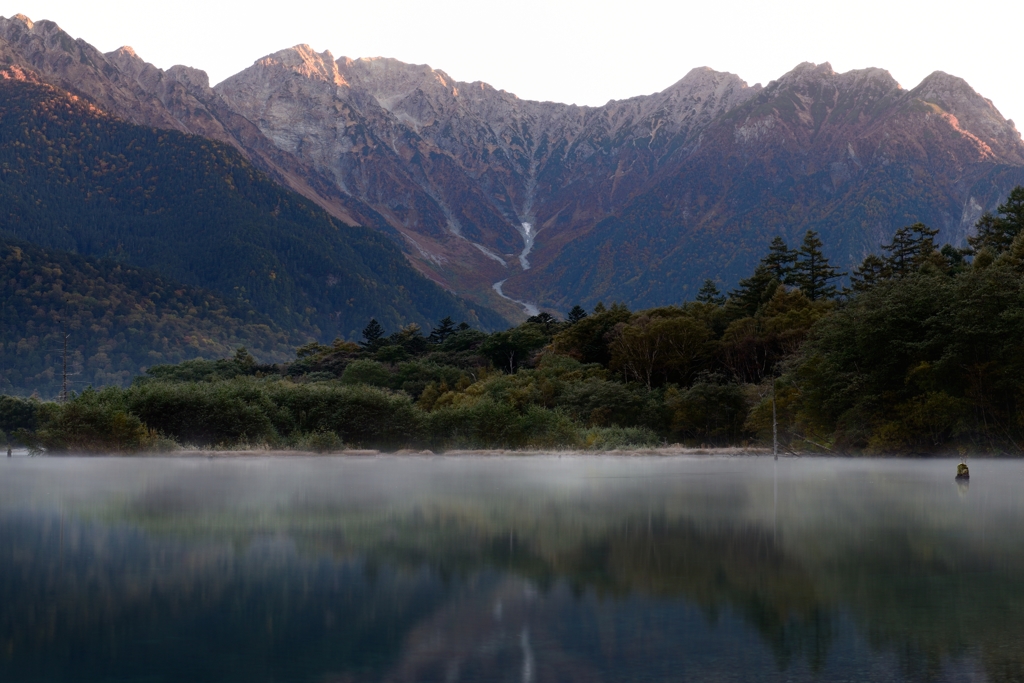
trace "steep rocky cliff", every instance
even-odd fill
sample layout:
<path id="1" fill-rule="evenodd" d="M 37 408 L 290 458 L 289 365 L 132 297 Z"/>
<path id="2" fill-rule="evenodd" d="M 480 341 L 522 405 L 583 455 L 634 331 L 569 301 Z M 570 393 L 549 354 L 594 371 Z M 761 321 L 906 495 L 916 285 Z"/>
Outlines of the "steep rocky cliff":
<path id="1" fill-rule="evenodd" d="M 296 338 L 330 341 L 337 336 L 355 340 L 372 316 L 391 331 L 413 322 L 425 327 L 448 315 L 486 329 L 504 326 L 504 319 L 478 305 L 470 306 L 416 273 L 392 240 L 373 228 L 343 225 L 314 204 L 269 179 L 229 146 L 200 136 L 129 123 L 104 111 L 84 98 L 41 81 L 35 73 L 20 65 L 0 65 L 0 237 L 13 237 L 52 250 L 75 252 L 157 271 L 165 278 L 213 291 L 226 300 L 274 321 Z"/>
<path id="2" fill-rule="evenodd" d="M 480 296 L 492 282 L 529 272 L 536 247 L 549 254 L 623 205 L 651 178 L 662 160 L 716 118 L 758 93 L 733 75 L 698 68 L 664 92 L 592 108 L 524 100 L 483 83 L 457 83 L 444 72 L 387 59 L 337 59 L 302 45 L 270 55 L 215 87 L 216 92 L 285 150 L 314 164 L 320 172 L 332 174 L 341 188 L 376 208 L 417 247 L 412 253 L 429 263 L 458 290 Z"/>
<path id="3" fill-rule="evenodd" d="M 312 200 L 349 225 L 364 224 L 382 228 L 385 224 L 369 207 L 359 206 L 340 191 L 330 179 L 320 176 L 310 164 L 290 155 L 268 140 L 254 124 L 230 109 L 210 87 L 205 71 L 180 65 L 164 71 L 144 61 L 129 46 L 104 54 L 82 39 L 74 39 L 52 21 L 33 21 L 22 14 L 8 19 L 0 17 L 0 62 L 27 67 L 49 83 L 84 96 L 108 112 L 131 123 L 201 135 L 236 147 L 256 165 L 278 181 Z"/>
<path id="4" fill-rule="evenodd" d="M 1016 184 L 1024 184 L 1024 145 L 1014 127 L 962 80 L 937 72 L 908 92 L 880 68 L 836 74 L 829 65 L 802 64 L 743 104 L 705 126 L 696 144 L 682 147 L 662 162 L 651 181 L 622 209 L 609 216 L 544 263 L 544 271 L 535 275 L 543 290 L 529 283 L 528 293 L 557 308 L 571 301 L 593 302 L 602 298 L 619 298 L 648 305 L 691 297 L 705 276 L 731 284 L 760 258 L 773 235 L 781 235 L 793 245 L 807 228 L 820 231 L 833 258 L 848 267 L 889 239 L 897 228 L 920 220 L 940 230 L 940 239 L 961 245 L 983 210 L 994 208 Z"/>
<path id="5" fill-rule="evenodd" d="M 382 58 L 349 60 L 301 45 L 261 58 L 249 68 L 211 88 L 203 72 L 179 66 L 163 71 L 146 63 L 127 48 L 105 55 L 63 33 L 54 23 L 0 18 L 0 60 L 27 65 L 51 81 L 74 88 L 114 114 L 135 122 L 198 133 L 234 145 L 258 165 L 348 223 L 377 227 L 399 239 L 415 267 L 446 287 L 517 317 L 525 308 L 505 296 L 562 312 L 577 301 L 622 300 L 632 305 L 655 305 L 690 298 L 702 278 L 712 277 L 729 287 L 751 267 L 775 233 L 795 242 L 808 227 L 821 231 L 833 256 L 843 265 L 854 264 L 902 225 L 921 220 L 942 230 L 939 238 L 961 244 L 980 213 L 995 206 L 1015 184 L 1024 182 L 1024 144 L 1013 124 L 961 79 L 937 72 L 908 92 L 881 68 L 837 73 L 828 65 L 802 64 L 767 86 L 749 86 L 737 76 L 700 67 L 660 93 L 589 107 L 527 101 L 481 82 L 459 83 L 442 71 Z"/>
<path id="6" fill-rule="evenodd" d="M 502 279 L 504 293 L 562 311 L 573 303 L 619 298 L 635 305 L 655 305 L 693 296 L 693 286 L 710 276 L 729 286 L 751 266 L 775 233 L 795 242 L 808 227 L 821 231 L 840 263 L 854 264 L 904 224 L 922 220 L 941 229 L 943 238 L 960 245 L 982 211 L 993 207 L 1023 177 L 1024 145 L 1014 126 L 961 79 L 937 72 L 908 92 L 881 68 L 837 74 L 829 65 L 802 64 L 765 88 L 748 86 L 736 76 L 698 68 L 663 92 L 590 107 L 526 101 L 482 83 L 459 83 L 441 71 L 388 59 L 338 59 L 301 45 L 264 58 L 214 89 L 283 148 L 336 178 L 338 185 L 384 214 L 457 290 L 470 287 L 480 296 L 480 278 Z"/>

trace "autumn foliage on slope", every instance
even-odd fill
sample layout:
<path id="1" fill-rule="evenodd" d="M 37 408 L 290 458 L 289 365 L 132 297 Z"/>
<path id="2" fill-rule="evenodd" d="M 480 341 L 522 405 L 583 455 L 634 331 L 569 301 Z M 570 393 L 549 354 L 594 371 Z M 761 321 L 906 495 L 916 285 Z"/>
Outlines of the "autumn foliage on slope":
<path id="1" fill-rule="evenodd" d="M 64 334 L 68 338 L 69 389 L 80 390 L 87 386 L 126 385 L 147 367 L 197 358 L 220 358 L 242 344 L 269 360 L 282 358 L 303 336 L 283 332 L 273 322 L 247 305 L 226 301 L 211 292 L 177 283 L 156 273 L 108 260 L 97 260 L 0 238 L 0 392 L 22 394 L 37 392 L 44 397 L 56 396 L 62 388 Z"/>

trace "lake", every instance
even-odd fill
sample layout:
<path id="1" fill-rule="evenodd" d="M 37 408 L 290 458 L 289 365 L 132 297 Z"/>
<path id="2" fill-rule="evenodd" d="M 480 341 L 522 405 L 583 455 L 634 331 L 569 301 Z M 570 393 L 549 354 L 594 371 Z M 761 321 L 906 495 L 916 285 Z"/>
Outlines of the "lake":
<path id="1" fill-rule="evenodd" d="M 0 681 L 312 681 L 320 683 L 434 681 L 1022 681 L 1024 670 L 1024 460 L 971 460 L 970 486 L 954 483 L 956 461 L 753 457 L 716 458 L 575 456 L 451 458 L 382 456 L 362 458 L 0 458 Z"/>

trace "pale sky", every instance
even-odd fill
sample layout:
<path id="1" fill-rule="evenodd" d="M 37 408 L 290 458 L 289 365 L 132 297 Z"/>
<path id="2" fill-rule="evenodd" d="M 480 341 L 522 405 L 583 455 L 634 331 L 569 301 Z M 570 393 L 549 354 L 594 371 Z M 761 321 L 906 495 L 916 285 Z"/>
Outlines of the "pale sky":
<path id="1" fill-rule="evenodd" d="M 115 0 L 0 0 L 0 15 L 22 13 L 34 20 L 51 19 L 73 36 L 83 38 L 105 52 L 130 44 L 142 58 L 164 68 L 180 63 L 206 70 L 214 83 L 242 70 L 264 55 L 300 43 L 348 57 L 385 56 L 435 67 L 462 81 L 481 80 L 525 98 L 598 105 L 608 100 L 661 91 L 698 65 L 735 73 L 751 84 L 773 80 L 803 61 L 830 62 L 838 72 L 871 66 L 885 68 L 908 90 L 935 69 L 962 77 L 1020 127 L 1024 124 L 1024 55 L 1019 37 L 1024 26 L 1024 2 L 984 0 L 970 2 L 882 0 L 757 0 L 682 2 L 579 0 L 443 0 L 240 2 L 181 0 L 158 2 Z"/>

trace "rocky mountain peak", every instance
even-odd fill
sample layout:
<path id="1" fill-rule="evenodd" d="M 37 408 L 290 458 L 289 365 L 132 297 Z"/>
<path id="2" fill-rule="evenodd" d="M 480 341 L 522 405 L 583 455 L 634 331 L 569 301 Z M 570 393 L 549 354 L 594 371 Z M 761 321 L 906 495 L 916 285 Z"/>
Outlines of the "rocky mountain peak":
<path id="1" fill-rule="evenodd" d="M 963 79 L 937 70 L 931 74 L 909 93 L 912 97 L 937 106 L 954 117 L 961 128 L 968 130 L 986 141 L 993 151 L 1024 161 L 1024 144 L 1013 122 L 1004 118 L 989 99 L 985 98 L 978 93 Z"/>
<path id="2" fill-rule="evenodd" d="M 852 70 L 837 75 L 836 81 L 841 89 L 848 90 L 870 90 L 884 92 L 902 92 L 903 88 L 887 70 L 874 67 Z"/>
<path id="3" fill-rule="evenodd" d="M 176 65 L 165 71 L 147 62 L 130 46 L 123 46 L 119 49 L 103 54 L 107 61 L 118 69 L 122 74 L 130 76 L 151 92 L 155 90 L 157 82 L 165 82 L 165 86 L 170 86 L 174 83 L 179 83 L 187 88 L 195 88 L 203 92 L 210 91 L 209 78 L 205 71 L 182 65 Z M 143 83 L 140 79 L 151 79 L 153 83 Z"/>
<path id="4" fill-rule="evenodd" d="M 719 72 L 707 67 L 701 67 L 690 70 L 682 79 L 663 91 L 650 97 L 664 106 L 684 107 L 693 110 L 696 105 L 710 114 L 715 115 L 740 104 L 760 91 L 761 85 L 750 86 L 737 75 L 726 72 Z"/>
<path id="5" fill-rule="evenodd" d="M 814 74 L 831 75 L 835 73 L 829 61 L 827 61 L 820 64 L 812 62 L 802 62 L 798 64 L 786 74 L 784 74 L 782 78 L 794 75 L 805 75 Z"/>
<path id="6" fill-rule="evenodd" d="M 407 89 L 427 84 L 439 86 L 447 90 L 455 81 L 443 71 L 436 70 L 425 64 L 407 64 L 394 58 L 378 57 L 354 59 L 343 57 L 337 60 L 338 66 L 362 85 L 367 86 L 375 85 L 393 90 Z"/>
<path id="7" fill-rule="evenodd" d="M 846 92 L 860 90 L 869 90 L 886 92 L 903 89 L 887 70 L 873 67 L 852 70 L 840 73 L 835 71 L 829 62 L 818 64 L 803 62 L 776 80 L 769 83 L 765 90 L 775 93 L 790 89 L 808 93 L 820 93 L 820 88 L 826 85 Z"/>
<path id="8" fill-rule="evenodd" d="M 120 57 L 131 59 L 139 59 L 139 58 L 136 52 L 131 46 L 126 45 L 114 51 L 106 54 L 109 58 L 112 55 L 116 55 Z"/>
<path id="9" fill-rule="evenodd" d="M 425 65 L 407 64 L 392 58 L 379 57 L 354 59 L 343 57 L 336 61 L 339 70 L 345 80 L 354 88 L 374 98 L 381 107 L 392 112 L 400 110 L 403 102 L 418 93 L 418 98 L 448 102 L 459 95 L 459 85 L 448 74 Z"/>
<path id="10" fill-rule="evenodd" d="M 803 84 L 827 80 L 836 75 L 836 73 L 829 62 L 824 62 L 820 64 L 816 64 L 811 62 L 802 62 L 788 72 L 772 83 L 779 87 L 784 87 L 791 86 L 795 84 Z"/>
<path id="11" fill-rule="evenodd" d="M 76 91 L 87 96 L 110 113 L 135 123 L 171 128 L 180 128 L 173 119 L 164 112 L 138 106 L 137 85 L 133 85 L 149 66 L 127 48 L 105 55 L 84 41 L 74 39 L 59 28 L 55 22 L 44 20 L 34 22 L 17 19 L 0 19 L 0 55 L 7 61 L 31 68 L 47 81 Z"/>
<path id="12" fill-rule="evenodd" d="M 209 86 L 209 78 L 204 71 L 180 65 L 164 71 L 145 61 L 131 48 L 126 46 L 105 55 L 83 40 L 74 40 L 51 21 L 32 22 L 23 16 L 10 19 L 0 17 L 0 63 L 12 64 L 7 77 L 27 79 L 34 74 L 46 82 L 83 95 L 107 112 L 132 123 L 201 135 L 236 147 L 271 176 L 319 204 L 348 225 L 359 222 L 344 205 L 345 199 L 334 184 L 263 136 L 255 124 L 231 108 Z M 333 70 L 334 64 L 330 52 L 317 56 L 308 47 L 298 61 L 323 62 Z"/>
<path id="13" fill-rule="evenodd" d="M 694 87 L 698 87 L 705 84 L 714 84 L 726 79 L 736 79 L 746 85 L 739 77 L 728 72 L 719 72 L 707 66 L 693 68 L 676 83 L 666 90 L 670 90 L 681 86 Z"/>
<path id="14" fill-rule="evenodd" d="M 850 135 L 859 135 L 858 131 L 873 122 L 905 93 L 888 71 L 876 67 L 837 73 L 828 62 L 820 64 L 803 62 L 777 80 L 771 82 L 746 111 L 751 117 L 737 132 L 738 138 L 748 143 L 754 140 L 780 140 L 785 138 L 802 147 L 818 144 L 822 135 L 835 141 L 842 153 L 846 154 L 847 144 L 840 139 Z M 774 124 L 785 122 L 789 132 L 785 133 Z"/>
<path id="15" fill-rule="evenodd" d="M 870 68 L 837 73 L 829 63 L 802 63 L 764 88 L 707 67 L 696 68 L 660 92 L 588 107 L 526 100 L 482 82 L 464 83 L 428 65 L 383 58 L 337 58 L 303 44 L 270 54 L 211 89 L 206 72 L 179 65 L 165 71 L 147 63 L 128 46 L 107 54 L 67 35 L 56 24 L 22 17 L 0 20 L 0 61 L 11 79 L 34 73 L 47 82 L 77 91 L 114 115 L 153 127 L 174 128 L 233 144 L 265 170 L 350 224 L 375 225 L 401 238 L 419 271 L 450 288 L 516 314 L 515 298 L 555 308 L 594 297 L 652 304 L 678 300 L 680 285 L 735 268 L 733 237 L 747 255 L 755 252 L 753 230 L 789 230 L 788 239 L 810 226 L 834 237 L 852 263 L 889 236 L 899 220 L 924 220 L 958 241 L 980 211 L 994 207 L 1024 168 L 1024 146 L 1013 124 L 960 78 L 937 71 L 908 93 L 884 69 Z M 733 236 L 719 240 L 713 259 L 705 242 L 711 234 Z M 948 198 L 939 209 L 918 200 L 921 196 Z M 610 265 L 595 266 L 594 253 L 612 254 Z"/>
<path id="16" fill-rule="evenodd" d="M 0 17 L 0 36 L 7 41 L 25 44 L 62 36 L 66 39 L 59 41 L 67 49 L 74 45 L 75 41 L 70 36 L 63 32 L 57 24 L 51 21 L 45 20 L 34 22 L 24 14 L 17 14 L 10 18 Z M 55 41 L 49 40 L 48 44 L 53 45 Z"/>
<path id="17" fill-rule="evenodd" d="M 264 74 L 277 72 L 281 75 L 288 73 L 298 75 L 310 80 L 325 82 L 344 87 L 347 83 L 339 72 L 333 56 L 329 50 L 318 53 L 306 44 L 301 44 L 274 53 L 256 61 L 253 66 L 255 70 Z M 246 70 L 231 78 L 236 78 L 251 70 Z"/>
<path id="18" fill-rule="evenodd" d="M 148 67 L 156 71 L 156 68 L 146 62 L 129 46 L 122 46 L 120 49 L 103 54 L 107 61 L 116 66 L 119 71 L 126 74 L 130 74 L 133 78 L 137 78 L 142 73 L 146 71 Z"/>
<path id="19" fill-rule="evenodd" d="M 174 65 L 165 72 L 166 76 L 186 86 L 190 91 L 196 89 L 205 93 L 212 94 L 208 74 L 203 70 L 183 65 Z"/>
<path id="20" fill-rule="evenodd" d="M 934 71 L 925 78 L 913 91 L 917 97 L 941 99 L 948 102 L 970 102 L 982 100 L 990 107 L 991 102 L 979 94 L 962 78 L 940 71 Z"/>
<path id="21" fill-rule="evenodd" d="M 677 82 L 660 92 L 649 95 L 609 102 L 601 108 L 580 108 L 588 122 L 584 130 L 605 135 L 612 139 L 630 140 L 634 138 L 647 139 L 646 146 L 651 151 L 674 147 L 671 141 L 681 136 L 684 140 L 721 114 L 742 104 L 762 90 L 760 86 L 752 87 L 734 74 L 716 71 L 708 67 L 694 68 Z"/>

